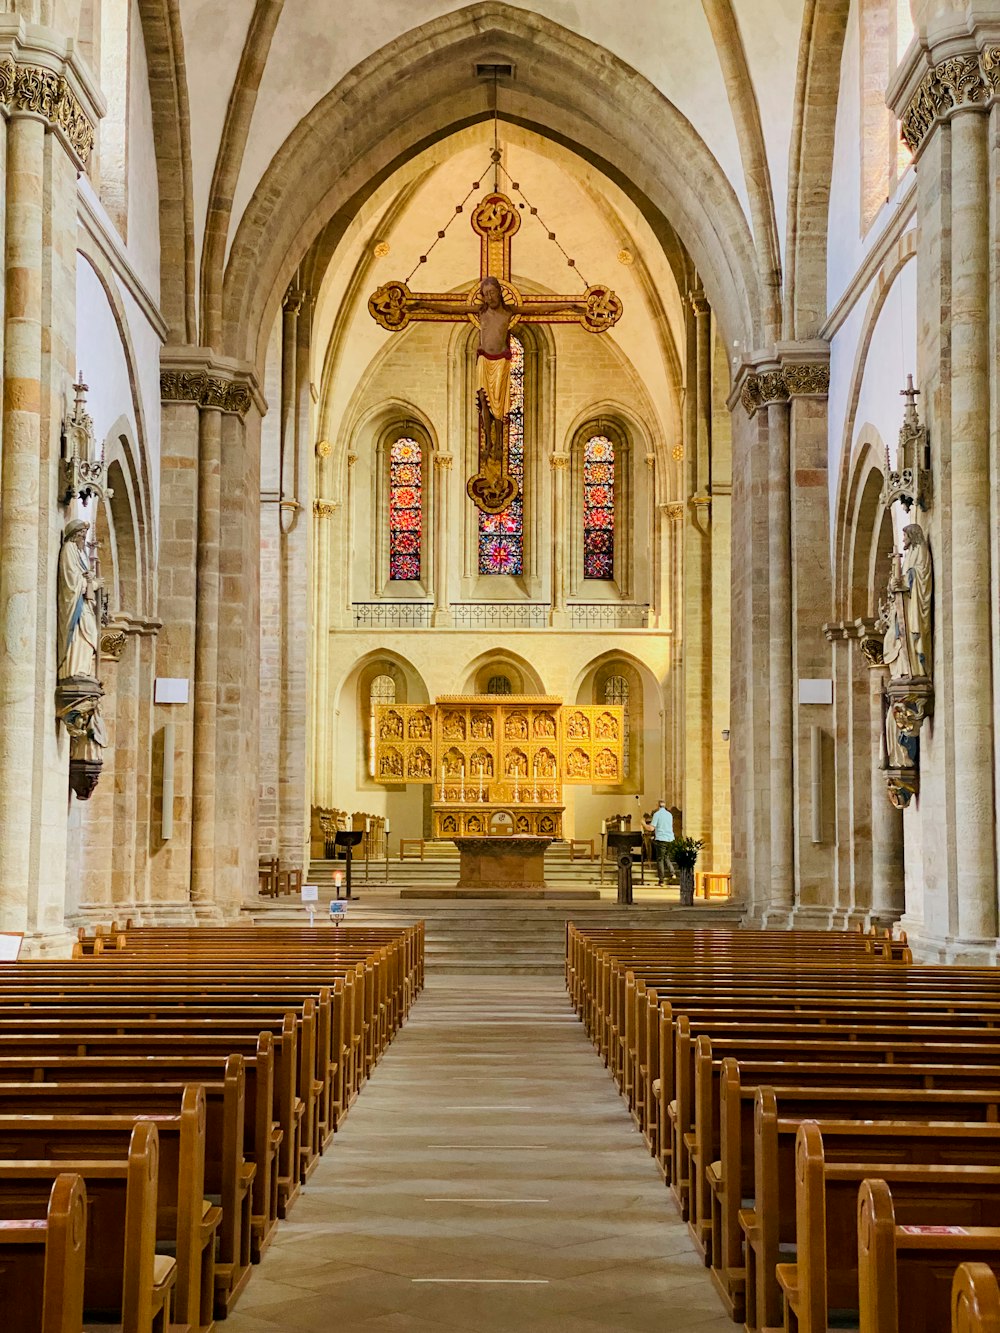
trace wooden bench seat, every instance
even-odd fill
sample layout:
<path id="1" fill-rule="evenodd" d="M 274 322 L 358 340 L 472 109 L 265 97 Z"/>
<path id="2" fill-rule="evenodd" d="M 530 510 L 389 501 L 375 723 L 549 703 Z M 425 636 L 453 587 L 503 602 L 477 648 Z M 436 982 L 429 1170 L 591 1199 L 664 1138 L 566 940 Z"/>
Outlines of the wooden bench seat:
<path id="1" fill-rule="evenodd" d="M 174 1258 L 156 1253 L 158 1138 L 156 1125 L 141 1120 L 134 1125 L 126 1157 L 79 1161 L 68 1160 L 0 1161 L 0 1220 L 19 1220 L 36 1217 L 46 1206 L 56 1179 L 67 1172 L 79 1175 L 87 1195 L 84 1291 L 84 1318 L 100 1320 L 111 1319 L 135 1333 L 168 1333 L 177 1267 Z"/>
<path id="2" fill-rule="evenodd" d="M 0 1220 L 0 1302 L 6 1333 L 81 1333 L 84 1303 L 86 1208 L 86 1190 L 78 1173 L 60 1173 L 53 1181 L 45 1212 L 12 1219 Z"/>
<path id="3" fill-rule="evenodd" d="M 948 1328 L 952 1305 L 952 1290 L 958 1264 L 982 1263 L 1000 1273 L 1000 1226 L 965 1225 L 960 1206 L 955 1224 L 947 1222 L 950 1212 L 944 1205 L 928 1212 L 928 1222 L 900 1224 L 896 1219 L 893 1193 L 886 1180 L 872 1179 L 863 1182 L 858 1199 L 859 1333 L 935 1333 Z"/>
<path id="4" fill-rule="evenodd" d="M 1000 1288 L 996 1275 L 988 1265 L 980 1262 L 968 1262 L 960 1265 L 956 1271 L 952 1286 L 952 1333 L 1000 1333 Z"/>
<path id="5" fill-rule="evenodd" d="M 858 1193 L 863 1180 L 876 1177 L 891 1188 L 896 1224 L 1000 1226 L 1000 1165 L 976 1166 L 918 1165 L 868 1161 L 826 1162 L 820 1125 L 807 1121 L 799 1127 L 796 1146 L 796 1201 L 795 1262 L 778 1265 L 776 1275 L 785 1299 L 785 1328 L 792 1333 L 826 1333 L 835 1314 L 839 1324 L 858 1321 Z"/>
<path id="6" fill-rule="evenodd" d="M 172 1253 L 177 1265 L 174 1311 L 176 1322 L 210 1332 L 214 1327 L 216 1237 L 222 1210 L 207 1203 L 204 1197 L 205 1129 L 205 1096 L 201 1085 L 187 1085 L 174 1112 L 147 1113 L 140 1118 L 129 1115 L 102 1115 L 0 1114 L 0 1161 L 69 1160 L 95 1161 L 126 1157 L 136 1123 L 155 1123 L 159 1145 L 156 1197 L 156 1238 L 160 1251 Z"/>

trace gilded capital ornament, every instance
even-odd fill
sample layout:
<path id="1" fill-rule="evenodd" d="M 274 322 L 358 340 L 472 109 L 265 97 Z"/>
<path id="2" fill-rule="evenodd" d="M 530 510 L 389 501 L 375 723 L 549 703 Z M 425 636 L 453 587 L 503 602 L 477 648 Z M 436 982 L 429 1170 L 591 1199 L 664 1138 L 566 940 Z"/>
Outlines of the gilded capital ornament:
<path id="1" fill-rule="evenodd" d="M 315 499 L 313 505 L 313 512 L 317 517 L 325 519 L 330 518 L 334 516 L 339 505 L 339 501 L 324 499 Z"/>
<path id="2" fill-rule="evenodd" d="M 161 401 L 191 403 L 203 408 L 210 408 L 244 417 L 252 405 L 252 395 L 250 387 L 246 382 L 201 370 L 165 370 L 160 373 Z"/>
<path id="3" fill-rule="evenodd" d="M 106 658 L 115 661 L 119 661 L 127 641 L 127 632 L 123 629 L 112 627 L 102 634 L 100 645 L 101 656 L 102 660 Z"/>
<path id="4" fill-rule="evenodd" d="M 675 522 L 681 520 L 683 516 L 685 507 L 683 502 L 677 501 L 665 503 L 661 505 L 661 509 L 668 519 Z"/>
<path id="5" fill-rule="evenodd" d="M 450 470 L 453 463 L 453 455 L 441 453 L 434 453 L 434 467 L 441 470 Z"/>
<path id="6" fill-rule="evenodd" d="M 550 457 L 550 465 L 553 470 L 562 470 L 568 468 L 570 460 L 569 455 L 564 453 L 553 453 Z"/>
<path id="7" fill-rule="evenodd" d="M 948 119 L 955 111 L 971 107 L 988 111 L 1000 96 L 1000 45 L 990 43 L 980 51 L 952 56 L 936 64 L 925 74 L 900 116 L 901 135 L 909 150 L 916 154 L 936 125 Z"/>
<path id="8" fill-rule="evenodd" d="M 710 314 L 711 307 L 702 289 L 698 289 L 688 293 L 688 299 L 693 311 L 696 316 L 705 316 Z"/>
<path id="9" fill-rule="evenodd" d="M 769 405 L 787 402 L 791 397 L 806 396 L 824 396 L 828 394 L 830 380 L 828 363 L 792 362 L 778 369 L 747 375 L 741 393 L 741 402 L 749 417 L 753 418 L 760 409 Z"/>
<path id="10" fill-rule="evenodd" d="M 26 112 L 41 116 L 51 129 L 60 131 L 83 167 L 87 165 L 93 146 L 95 134 L 94 126 L 64 77 L 47 69 L 27 64 L 18 64 L 9 56 L 0 61 L 0 102 L 8 108 L 8 113 Z"/>

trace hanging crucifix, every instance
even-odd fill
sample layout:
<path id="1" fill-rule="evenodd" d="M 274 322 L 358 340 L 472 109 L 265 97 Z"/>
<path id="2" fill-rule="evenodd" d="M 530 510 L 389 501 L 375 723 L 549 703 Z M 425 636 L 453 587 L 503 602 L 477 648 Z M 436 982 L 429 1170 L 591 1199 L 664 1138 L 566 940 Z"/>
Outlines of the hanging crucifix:
<path id="1" fill-rule="evenodd" d="M 456 322 L 467 320 L 478 327 L 476 396 L 479 425 L 479 471 L 467 481 L 467 494 L 484 514 L 502 513 L 518 495 L 518 482 L 509 471 L 509 435 L 511 346 L 510 331 L 518 323 L 577 323 L 589 332 L 604 333 L 621 318 L 622 301 L 606 284 L 591 285 L 580 296 L 523 296 L 511 282 L 511 241 L 521 225 L 520 213 L 508 196 L 495 190 L 483 197 L 472 213 L 471 226 L 480 239 L 480 278 L 470 292 L 461 294 L 413 293 L 405 282 L 395 281 L 380 286 L 368 301 L 369 311 L 378 324 L 391 332 L 400 332 L 413 321 Z"/>

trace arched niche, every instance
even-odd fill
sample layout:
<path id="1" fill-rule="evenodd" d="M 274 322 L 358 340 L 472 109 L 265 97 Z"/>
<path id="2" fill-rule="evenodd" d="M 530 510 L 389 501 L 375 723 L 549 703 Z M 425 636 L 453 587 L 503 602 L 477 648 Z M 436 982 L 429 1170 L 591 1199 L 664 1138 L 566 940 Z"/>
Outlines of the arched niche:
<path id="1" fill-rule="evenodd" d="M 542 678 L 533 666 L 523 657 L 504 649 L 497 649 L 480 655 L 470 663 L 459 677 L 463 681 L 459 694 L 486 694 L 491 677 L 506 677 L 510 682 L 512 695 L 544 695 L 546 691 Z"/>

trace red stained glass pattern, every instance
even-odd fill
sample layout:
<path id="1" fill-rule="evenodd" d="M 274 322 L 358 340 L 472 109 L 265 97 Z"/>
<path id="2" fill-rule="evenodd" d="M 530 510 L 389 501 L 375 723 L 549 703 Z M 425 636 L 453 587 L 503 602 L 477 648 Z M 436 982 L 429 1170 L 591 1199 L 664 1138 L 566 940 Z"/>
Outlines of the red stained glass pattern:
<path id="1" fill-rule="evenodd" d="M 503 513 L 495 515 L 479 514 L 479 571 L 481 575 L 519 575 L 523 572 L 524 464 L 524 349 L 517 337 L 511 339 L 511 409 L 509 419 L 509 471 L 519 484 L 519 495 Z"/>
<path id="2" fill-rule="evenodd" d="M 396 581 L 412 581 L 421 578 L 422 514 L 422 462 L 420 444 L 411 438 L 402 437 L 393 444 L 390 452 L 389 503 L 389 578 Z"/>
<path id="3" fill-rule="evenodd" d="M 583 485 L 584 551 L 584 579 L 611 579 L 614 575 L 615 481 L 615 456 L 613 443 L 606 436 L 595 436 L 586 442 L 584 449 Z"/>

